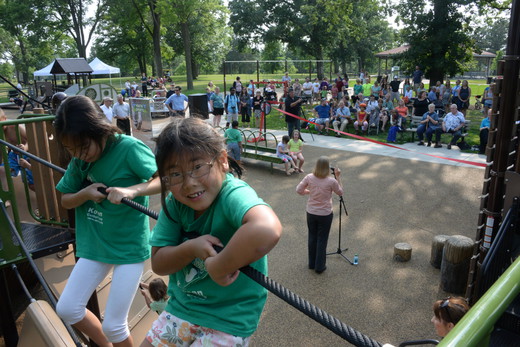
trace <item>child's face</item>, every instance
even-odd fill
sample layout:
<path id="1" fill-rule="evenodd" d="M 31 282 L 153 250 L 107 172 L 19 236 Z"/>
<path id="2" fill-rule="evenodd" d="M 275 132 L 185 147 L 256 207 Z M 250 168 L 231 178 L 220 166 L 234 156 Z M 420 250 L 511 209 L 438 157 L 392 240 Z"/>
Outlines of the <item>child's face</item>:
<path id="1" fill-rule="evenodd" d="M 299 131 L 295 130 L 293 133 L 293 139 L 299 139 Z"/>
<path id="2" fill-rule="evenodd" d="M 220 154 L 213 158 L 207 156 L 185 161 L 181 163 L 176 163 L 172 166 L 166 169 L 166 175 L 171 180 L 175 179 L 180 180 L 167 185 L 167 189 L 171 192 L 176 200 L 191 208 L 196 211 L 196 216 L 200 215 L 209 208 L 218 195 L 222 186 L 228 167 L 227 157 L 225 152 L 221 152 Z"/>
<path id="3" fill-rule="evenodd" d="M 94 141 L 88 140 L 81 144 L 74 141 L 70 137 L 65 137 L 62 141 L 63 147 L 74 157 L 89 163 L 97 161 L 100 157 L 103 151 L 103 147 L 99 147 L 99 145 Z"/>

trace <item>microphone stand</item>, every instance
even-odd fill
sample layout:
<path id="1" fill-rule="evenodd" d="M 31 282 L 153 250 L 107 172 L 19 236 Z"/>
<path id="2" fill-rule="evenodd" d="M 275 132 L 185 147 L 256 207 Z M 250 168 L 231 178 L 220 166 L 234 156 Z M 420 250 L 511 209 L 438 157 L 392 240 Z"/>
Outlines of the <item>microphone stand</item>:
<path id="1" fill-rule="evenodd" d="M 343 197 L 344 196 L 340 196 L 339 199 L 339 229 L 338 246 L 336 251 L 334 252 L 328 253 L 325 255 L 333 255 L 338 254 L 352 265 L 354 265 L 355 264 L 342 253 L 348 250 L 348 248 L 342 249 L 341 246 L 342 224 L 342 213 L 343 211 L 348 218 L 348 213 L 345 204 Z M 334 168 L 331 168 L 331 169 L 335 179 L 336 178 L 335 171 L 334 173 Z"/>

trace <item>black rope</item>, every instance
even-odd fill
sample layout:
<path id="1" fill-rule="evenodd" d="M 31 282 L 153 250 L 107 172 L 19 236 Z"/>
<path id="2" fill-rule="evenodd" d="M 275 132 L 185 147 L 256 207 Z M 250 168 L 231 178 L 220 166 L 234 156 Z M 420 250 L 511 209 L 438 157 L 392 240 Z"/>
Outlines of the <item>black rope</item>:
<path id="1" fill-rule="evenodd" d="M 239 270 L 253 280 L 284 301 L 344 339 L 356 346 L 373 347 L 381 347 L 380 343 L 363 334 L 342 322 L 338 319 L 294 293 L 250 266 L 245 266 Z"/>
<path id="2" fill-rule="evenodd" d="M 252 267 L 248 265 L 240 269 L 240 271 L 263 287 L 289 304 L 325 327 L 334 333 L 356 346 L 367 347 L 381 347 L 380 343 L 372 339 L 341 322 L 340 320 L 336 318 L 305 300 Z M 23 154 L 40 163 L 58 171 L 61 173 L 66 173 L 64 169 L 35 156 L 27 152 L 0 139 L 0 144 L 4 144 L 13 150 Z M 124 198 L 121 202 L 144 213 L 154 219 L 158 219 L 158 213 L 134 201 Z M 98 190 L 106 195 L 106 188 L 98 188 Z M 218 252 L 223 248 L 215 247 Z"/>

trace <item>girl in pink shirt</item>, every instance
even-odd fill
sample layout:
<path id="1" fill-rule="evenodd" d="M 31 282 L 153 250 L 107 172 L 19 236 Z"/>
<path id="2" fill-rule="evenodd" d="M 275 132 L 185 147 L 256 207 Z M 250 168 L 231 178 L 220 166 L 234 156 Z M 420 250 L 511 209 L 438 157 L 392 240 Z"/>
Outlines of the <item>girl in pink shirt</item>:
<path id="1" fill-rule="evenodd" d="M 296 188 L 296 192 L 301 195 L 309 195 L 306 210 L 307 214 L 308 238 L 308 267 L 320 275 L 326 268 L 326 251 L 329 233 L 333 218 L 332 201 L 332 194 L 333 192 L 340 196 L 344 194 L 340 178 L 341 172 L 338 167 L 333 170 L 335 178 L 331 177 L 329 173 L 331 170 L 328 157 L 322 156 L 318 160 L 314 169 L 313 173 L 309 174 L 300 182 Z"/>

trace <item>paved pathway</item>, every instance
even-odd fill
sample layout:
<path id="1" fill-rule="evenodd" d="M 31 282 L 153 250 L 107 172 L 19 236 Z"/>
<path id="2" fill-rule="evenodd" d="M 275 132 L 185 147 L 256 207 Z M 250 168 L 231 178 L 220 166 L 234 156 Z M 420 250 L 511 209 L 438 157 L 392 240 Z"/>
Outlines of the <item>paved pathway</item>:
<path id="1" fill-rule="evenodd" d="M 395 146 L 403 149 L 394 148 L 367 141 L 361 141 L 344 137 L 340 138 L 333 136 L 318 135 L 314 134 L 313 137 L 309 134 L 302 134 L 306 146 L 311 146 L 369 154 L 407 159 L 449 165 L 478 168 L 484 169 L 482 167 L 434 157 L 422 154 L 421 153 L 450 158 L 480 163 L 486 163 L 486 156 L 475 153 L 465 153 L 460 151 L 456 145 L 450 151 L 443 144 L 443 148 L 426 147 L 418 146 L 417 143 L 393 144 Z M 287 134 L 286 130 L 267 130 L 275 135 L 278 139 Z"/>

